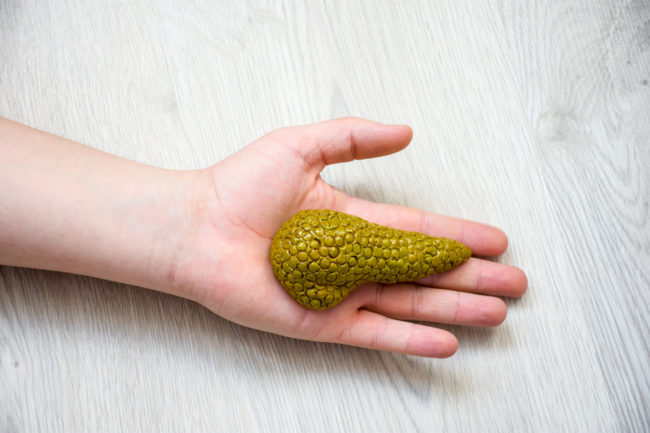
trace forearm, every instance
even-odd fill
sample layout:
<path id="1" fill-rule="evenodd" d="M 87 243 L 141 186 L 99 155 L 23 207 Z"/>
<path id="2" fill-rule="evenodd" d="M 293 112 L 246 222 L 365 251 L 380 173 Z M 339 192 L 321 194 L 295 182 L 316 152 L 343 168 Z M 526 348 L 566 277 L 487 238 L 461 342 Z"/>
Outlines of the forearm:
<path id="1" fill-rule="evenodd" d="M 0 264 L 53 270 L 81 274 L 133 284 L 168 292 L 174 291 L 167 274 L 174 265 L 174 257 L 188 228 L 193 173 L 159 169 L 119 158 L 68 140 L 58 137 L 0 118 Z"/>

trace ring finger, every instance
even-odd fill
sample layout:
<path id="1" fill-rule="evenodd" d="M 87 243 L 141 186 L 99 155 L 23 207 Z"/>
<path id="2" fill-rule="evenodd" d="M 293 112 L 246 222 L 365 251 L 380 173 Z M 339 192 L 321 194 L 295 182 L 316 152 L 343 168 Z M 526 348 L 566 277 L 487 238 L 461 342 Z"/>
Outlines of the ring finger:
<path id="1" fill-rule="evenodd" d="M 399 319 L 423 321 L 457 325 L 480 326 L 496 326 L 502 323 L 506 316 L 507 309 L 505 304 L 501 299 L 494 297 L 450 290 L 427 287 L 411 283 L 388 285 L 380 284 L 366 287 L 373 292 L 367 294 L 367 299 L 362 308 L 387 316 Z"/>

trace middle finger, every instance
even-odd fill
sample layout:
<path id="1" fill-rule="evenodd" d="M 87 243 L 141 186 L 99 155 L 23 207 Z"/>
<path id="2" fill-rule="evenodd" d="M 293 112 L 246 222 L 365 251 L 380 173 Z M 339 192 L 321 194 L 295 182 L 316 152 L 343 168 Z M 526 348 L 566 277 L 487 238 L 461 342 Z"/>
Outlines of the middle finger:
<path id="1" fill-rule="evenodd" d="M 524 294 L 527 287 L 527 278 L 524 272 L 516 267 L 477 258 L 470 258 L 467 262 L 451 271 L 432 275 L 419 279 L 417 283 L 425 286 L 479 293 L 497 296 L 518 297 Z"/>

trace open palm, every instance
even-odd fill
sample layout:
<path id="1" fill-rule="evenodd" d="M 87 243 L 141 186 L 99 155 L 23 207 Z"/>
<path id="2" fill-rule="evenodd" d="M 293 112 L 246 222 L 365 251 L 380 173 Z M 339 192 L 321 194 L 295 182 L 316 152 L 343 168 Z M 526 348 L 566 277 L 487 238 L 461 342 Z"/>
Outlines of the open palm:
<path id="1" fill-rule="evenodd" d="M 193 225 L 185 246 L 176 259 L 176 279 L 186 294 L 225 318 L 246 326 L 296 338 L 339 343 L 424 356 L 443 357 L 452 355 L 457 349 L 457 339 L 448 331 L 413 323 L 408 320 L 468 325 L 495 326 L 505 320 L 506 306 L 497 296 L 520 296 L 527 285 L 525 274 L 517 268 L 474 258 L 451 272 L 425 278 L 417 283 L 386 285 L 370 283 L 355 290 L 337 307 L 321 311 L 308 310 L 294 301 L 277 282 L 269 262 L 269 249 L 272 237 L 281 224 L 301 209 L 332 209 L 356 215 L 375 223 L 459 240 L 469 246 L 475 254 L 498 255 L 506 249 L 507 239 L 499 229 L 481 224 L 396 206 L 373 203 L 351 197 L 327 184 L 320 176 L 321 170 L 329 164 L 385 155 L 401 150 L 409 143 L 412 133 L 407 126 L 391 126 L 356 118 L 346 118 L 309 125 L 279 129 L 268 134 L 212 167 L 201 172 L 201 192 L 193 206 Z"/>

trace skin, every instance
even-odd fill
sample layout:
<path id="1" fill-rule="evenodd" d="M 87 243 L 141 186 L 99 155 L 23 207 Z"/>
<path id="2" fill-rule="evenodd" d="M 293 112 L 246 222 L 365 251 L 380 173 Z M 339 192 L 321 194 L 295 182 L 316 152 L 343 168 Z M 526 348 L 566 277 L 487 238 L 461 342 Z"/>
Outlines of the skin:
<path id="1" fill-rule="evenodd" d="M 139 164 L 0 118 L 0 241 L 0 264 L 82 274 L 127 283 L 191 299 L 221 316 L 242 325 L 295 338 L 344 344 L 428 357 L 448 357 L 457 350 L 458 340 L 448 331 L 406 321 L 410 320 L 472 326 L 497 326 L 506 316 L 506 305 L 498 296 L 513 297 L 522 296 L 528 284 L 524 272 L 515 267 L 474 258 L 450 272 L 429 277 L 414 283 L 387 285 L 372 283 L 358 288 L 336 308 L 320 311 L 308 310 L 293 301 L 276 280 L 267 257 L 272 237 L 280 225 L 300 209 L 327 208 L 349 213 L 382 225 L 455 239 L 469 246 L 475 254 L 494 256 L 505 252 L 508 240 L 500 229 L 483 224 L 392 205 L 374 203 L 351 197 L 325 183 L 319 175 L 325 165 L 391 154 L 405 148 L 413 135 L 408 126 L 382 124 L 353 117 L 275 130 L 210 168 L 192 171 L 171 171 Z"/>

